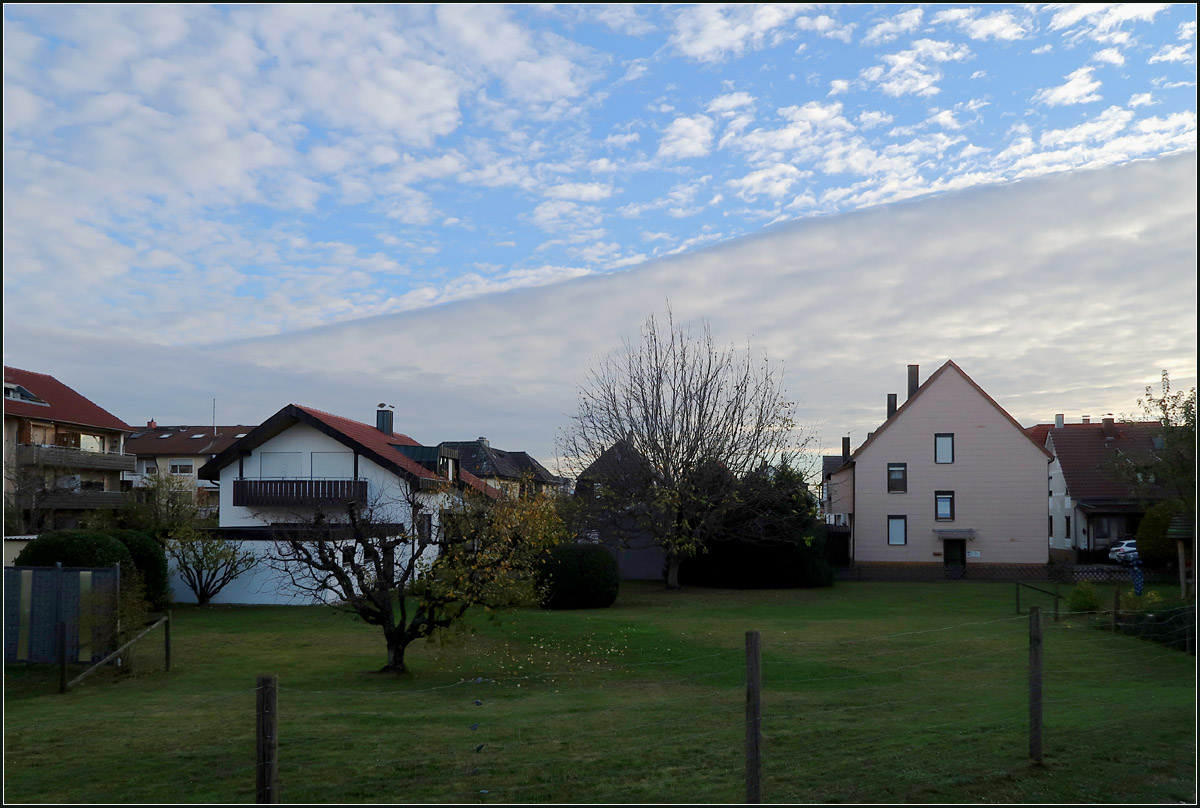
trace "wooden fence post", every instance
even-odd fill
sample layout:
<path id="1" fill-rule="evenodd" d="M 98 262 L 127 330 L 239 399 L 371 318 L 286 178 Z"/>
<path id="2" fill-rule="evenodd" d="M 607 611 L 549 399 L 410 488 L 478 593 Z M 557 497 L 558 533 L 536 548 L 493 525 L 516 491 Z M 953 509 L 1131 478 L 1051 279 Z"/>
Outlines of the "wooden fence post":
<path id="1" fill-rule="evenodd" d="M 259 675 L 257 681 L 256 704 L 256 795 L 255 802 L 261 804 L 273 804 L 278 802 L 278 754 L 278 718 L 277 705 L 278 677 L 274 675 Z"/>
<path id="2" fill-rule="evenodd" d="M 1029 756 L 1031 761 L 1037 765 L 1043 765 L 1042 732 L 1042 662 L 1043 640 L 1040 608 L 1033 605 L 1030 609 L 1029 642 Z"/>
<path id="3" fill-rule="evenodd" d="M 164 626 L 165 631 L 164 636 L 165 637 L 164 644 L 165 668 L 169 673 L 171 666 L 171 613 L 169 609 L 166 614 L 166 620 Z"/>
<path id="4" fill-rule="evenodd" d="M 760 633 L 756 631 L 747 631 L 745 636 L 746 646 L 746 801 L 749 805 L 761 803 L 761 653 Z"/>

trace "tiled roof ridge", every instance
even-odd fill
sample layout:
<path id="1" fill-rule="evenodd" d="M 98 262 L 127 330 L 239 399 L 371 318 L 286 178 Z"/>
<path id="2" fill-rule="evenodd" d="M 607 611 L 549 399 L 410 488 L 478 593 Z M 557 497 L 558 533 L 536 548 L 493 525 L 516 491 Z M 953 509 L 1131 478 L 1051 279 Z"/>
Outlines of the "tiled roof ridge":
<path id="1" fill-rule="evenodd" d="M 400 443 L 409 442 L 407 445 L 419 446 L 423 445 L 408 435 L 403 433 L 394 432 L 390 435 L 380 432 L 375 425 L 332 413 L 305 405 L 293 404 L 297 408 L 317 417 L 327 417 L 339 421 L 374 430 L 382 437 L 388 439 L 401 439 L 396 441 Z"/>

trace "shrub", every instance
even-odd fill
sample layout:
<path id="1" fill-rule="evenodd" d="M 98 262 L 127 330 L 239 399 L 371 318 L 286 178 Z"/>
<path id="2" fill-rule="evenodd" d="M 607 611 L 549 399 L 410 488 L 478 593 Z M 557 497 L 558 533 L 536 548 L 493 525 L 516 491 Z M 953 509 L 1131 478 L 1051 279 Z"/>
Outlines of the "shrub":
<path id="1" fill-rule="evenodd" d="M 833 569 L 825 557 L 825 541 L 823 532 L 816 526 L 813 535 L 798 539 L 710 540 L 701 554 L 685 560 L 680 567 L 681 584 L 742 589 L 769 588 L 804 588 L 830 586 L 833 582 Z"/>
<path id="2" fill-rule="evenodd" d="M 109 533 L 81 530 L 63 530 L 43 533 L 24 547 L 13 563 L 19 566 L 53 566 L 57 562 L 66 567 L 110 567 L 119 562 L 124 570 L 134 571 L 137 567 L 130 552 L 122 542 Z"/>
<path id="3" fill-rule="evenodd" d="M 1139 523 L 1136 537 L 1139 556 L 1144 564 L 1157 564 L 1168 563 L 1176 560 L 1177 552 L 1175 542 L 1168 539 L 1167 534 L 1173 516 L 1180 511 L 1177 502 L 1160 502 L 1149 508 Z"/>
<path id="4" fill-rule="evenodd" d="M 539 582 L 543 589 L 542 607 L 549 609 L 599 608 L 611 606 L 615 602 L 619 589 L 620 580 L 618 564 L 614 556 L 602 546 L 595 544 L 563 543 L 552 548 L 547 558 L 539 568 Z"/>
<path id="5" fill-rule="evenodd" d="M 171 601 L 170 578 L 169 568 L 165 550 L 162 544 L 145 532 L 134 530 L 115 530 L 110 533 L 124 544 L 142 578 L 145 591 L 145 597 L 153 610 L 164 611 L 169 607 Z"/>
<path id="6" fill-rule="evenodd" d="M 1099 600 L 1094 588 L 1090 582 L 1085 580 L 1080 582 L 1072 589 L 1067 600 L 1067 607 L 1070 612 L 1093 612 L 1098 611 L 1100 607 Z"/>

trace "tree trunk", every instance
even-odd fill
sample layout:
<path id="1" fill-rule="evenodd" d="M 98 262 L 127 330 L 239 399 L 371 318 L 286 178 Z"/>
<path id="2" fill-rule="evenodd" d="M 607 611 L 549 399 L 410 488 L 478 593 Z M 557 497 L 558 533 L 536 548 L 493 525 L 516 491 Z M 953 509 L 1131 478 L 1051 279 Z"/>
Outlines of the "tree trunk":
<path id="1" fill-rule="evenodd" d="M 404 659 L 406 647 L 401 630 L 394 633 L 384 631 L 387 642 L 387 663 L 379 672 L 403 673 L 407 670 Z"/>
<path id="2" fill-rule="evenodd" d="M 668 590 L 676 590 L 680 588 L 679 581 L 679 573 L 680 559 L 678 555 L 673 553 L 668 556 L 667 587 Z"/>

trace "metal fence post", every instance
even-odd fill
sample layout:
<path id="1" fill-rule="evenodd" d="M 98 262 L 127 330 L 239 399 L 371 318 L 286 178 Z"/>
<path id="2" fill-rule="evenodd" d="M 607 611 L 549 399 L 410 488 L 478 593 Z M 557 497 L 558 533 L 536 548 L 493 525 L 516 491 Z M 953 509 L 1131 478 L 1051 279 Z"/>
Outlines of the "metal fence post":
<path id="1" fill-rule="evenodd" d="M 746 803 L 751 804 L 761 803 L 761 640 L 759 631 L 747 631 L 745 636 L 746 648 Z"/>
<path id="2" fill-rule="evenodd" d="M 255 802 L 261 804 L 273 804 L 278 802 L 278 716 L 277 707 L 278 677 L 274 675 L 259 675 L 257 681 L 256 704 L 256 787 Z"/>
<path id="3" fill-rule="evenodd" d="M 1031 762 L 1039 765 L 1043 765 L 1042 732 L 1042 659 L 1043 645 L 1042 628 L 1040 608 L 1033 605 L 1030 609 L 1029 640 L 1029 755 Z"/>

